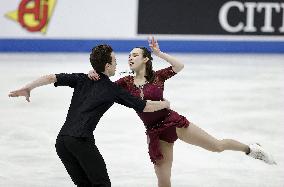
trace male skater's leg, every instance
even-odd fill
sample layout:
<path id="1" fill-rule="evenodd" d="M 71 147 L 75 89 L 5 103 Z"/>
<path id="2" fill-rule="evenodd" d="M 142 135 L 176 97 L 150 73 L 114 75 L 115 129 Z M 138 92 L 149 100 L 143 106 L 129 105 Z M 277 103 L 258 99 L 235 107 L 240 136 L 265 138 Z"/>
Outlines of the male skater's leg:
<path id="1" fill-rule="evenodd" d="M 76 138 L 68 136 L 67 135 L 64 139 L 65 144 L 68 149 L 76 158 L 79 161 L 80 165 L 83 169 L 92 185 L 92 186 L 101 187 L 110 187 L 111 183 L 109 178 L 104 160 L 98 149 L 95 144 L 95 140 L 92 138 Z"/>
<path id="2" fill-rule="evenodd" d="M 82 187 L 84 187 L 91 186 L 91 182 L 89 180 L 87 176 L 76 157 L 66 148 L 64 141 L 64 136 L 58 136 L 57 140 L 56 141 L 56 145 L 55 145 L 57 153 L 65 167 L 67 171 L 75 185 Z"/>

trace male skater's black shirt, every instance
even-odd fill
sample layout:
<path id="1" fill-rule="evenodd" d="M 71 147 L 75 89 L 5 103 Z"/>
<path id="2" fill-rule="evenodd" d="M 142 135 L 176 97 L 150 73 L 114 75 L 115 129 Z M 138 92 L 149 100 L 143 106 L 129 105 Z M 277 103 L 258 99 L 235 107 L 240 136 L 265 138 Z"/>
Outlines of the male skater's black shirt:
<path id="1" fill-rule="evenodd" d="M 67 135 L 77 137 L 93 137 L 93 133 L 100 119 L 103 115 L 115 102 L 123 105 L 133 109 L 141 113 L 144 109 L 147 101 L 145 101 L 133 96 L 122 88 L 121 88 L 111 81 L 108 76 L 100 73 L 100 78 L 98 81 L 94 81 L 90 80 L 86 74 L 80 73 L 66 74 L 62 73 L 60 74 L 56 74 L 57 81 L 53 86 L 68 86 L 75 89 L 74 90 L 71 102 L 65 122 L 59 134 L 60 135 Z"/>

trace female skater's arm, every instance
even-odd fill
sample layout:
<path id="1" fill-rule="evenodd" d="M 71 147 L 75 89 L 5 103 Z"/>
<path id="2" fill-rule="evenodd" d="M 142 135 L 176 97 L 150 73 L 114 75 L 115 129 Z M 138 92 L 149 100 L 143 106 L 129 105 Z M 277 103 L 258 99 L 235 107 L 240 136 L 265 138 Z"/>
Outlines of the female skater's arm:
<path id="1" fill-rule="evenodd" d="M 35 88 L 45 85 L 55 83 L 57 81 L 55 73 L 50 75 L 46 75 L 39 78 L 29 83 L 20 89 L 12 91 L 9 93 L 9 97 L 15 97 L 24 96 L 28 102 L 30 102 L 29 97 L 30 99 L 30 91 Z"/>
<path id="2" fill-rule="evenodd" d="M 88 78 L 92 80 L 96 81 L 100 79 L 100 75 L 95 71 L 97 70 L 90 70 L 88 73 Z M 123 77 L 119 79 L 114 82 L 119 86 L 124 87 L 122 88 L 126 88 L 126 82 L 125 82 L 127 78 L 128 77 Z"/>
<path id="3" fill-rule="evenodd" d="M 99 80 L 100 78 L 99 74 L 93 69 L 94 70 L 90 70 L 88 73 L 88 75 L 89 79 L 94 80 Z"/>
<path id="4" fill-rule="evenodd" d="M 172 56 L 168 54 L 163 52 L 159 49 L 159 45 L 157 41 L 157 40 L 153 39 L 155 38 L 153 36 L 152 39 L 148 38 L 149 46 L 154 54 L 159 57 L 171 64 L 172 66 L 173 71 L 176 73 L 180 72 L 184 67 L 184 64 L 179 61 L 179 60 Z"/>

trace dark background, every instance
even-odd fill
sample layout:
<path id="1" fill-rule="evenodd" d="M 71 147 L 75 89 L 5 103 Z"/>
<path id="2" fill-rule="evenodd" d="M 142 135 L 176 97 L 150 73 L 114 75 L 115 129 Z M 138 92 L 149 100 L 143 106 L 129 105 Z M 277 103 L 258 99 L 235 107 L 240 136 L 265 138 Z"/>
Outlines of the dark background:
<path id="1" fill-rule="evenodd" d="M 255 11 L 255 15 L 254 24 L 258 31 L 250 33 L 241 31 L 241 32 L 232 33 L 228 32 L 221 27 L 218 17 L 219 11 L 223 4 L 229 1 L 227 0 L 139 0 L 138 25 L 138 34 L 202 34 L 206 35 L 210 34 L 217 35 L 284 35 L 284 33 L 279 33 L 279 28 L 282 24 L 283 8 L 278 14 L 274 9 L 272 12 L 272 25 L 275 29 L 275 31 L 271 33 L 261 32 L 260 29 L 264 24 L 264 9 L 259 13 Z M 229 25 L 236 25 L 240 22 L 246 23 L 246 7 L 244 12 L 240 12 L 237 8 L 232 8 L 228 14 Z M 240 2 L 271 2 L 284 3 L 284 0 L 263 0 L 261 1 L 257 0 L 253 1 L 237 0 Z"/>

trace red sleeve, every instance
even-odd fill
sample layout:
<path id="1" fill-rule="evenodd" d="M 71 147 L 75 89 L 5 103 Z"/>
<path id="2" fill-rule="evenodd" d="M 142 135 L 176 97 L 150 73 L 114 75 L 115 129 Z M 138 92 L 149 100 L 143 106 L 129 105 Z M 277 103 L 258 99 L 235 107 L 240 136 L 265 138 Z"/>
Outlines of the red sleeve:
<path id="1" fill-rule="evenodd" d="M 156 73 L 156 75 L 159 80 L 164 81 L 170 78 L 175 75 L 177 74 L 173 71 L 172 66 L 156 71 L 155 75 Z"/>

